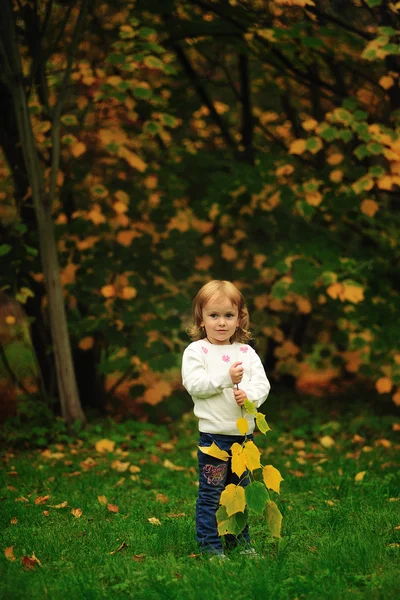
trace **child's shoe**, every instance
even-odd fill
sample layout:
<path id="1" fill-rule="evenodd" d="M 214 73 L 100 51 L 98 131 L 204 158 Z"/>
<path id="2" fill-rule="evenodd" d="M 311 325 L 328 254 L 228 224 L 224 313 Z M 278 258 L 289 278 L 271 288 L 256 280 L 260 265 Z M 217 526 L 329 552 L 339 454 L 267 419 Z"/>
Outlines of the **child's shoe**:
<path id="1" fill-rule="evenodd" d="M 226 555 L 225 553 L 221 552 L 219 553 L 214 553 L 210 556 L 209 560 L 212 561 L 221 561 L 221 562 L 230 560 Z"/>
<path id="2" fill-rule="evenodd" d="M 260 553 L 259 555 L 256 550 L 252 547 L 248 547 L 240 551 L 239 554 L 254 558 L 256 557 L 260 557 Z"/>

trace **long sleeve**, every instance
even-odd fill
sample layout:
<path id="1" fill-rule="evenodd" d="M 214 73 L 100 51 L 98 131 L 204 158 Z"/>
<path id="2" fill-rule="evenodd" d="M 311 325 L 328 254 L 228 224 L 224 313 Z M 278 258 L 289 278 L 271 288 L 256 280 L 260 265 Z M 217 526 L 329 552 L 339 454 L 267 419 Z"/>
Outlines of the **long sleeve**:
<path id="1" fill-rule="evenodd" d="M 245 389 L 248 400 L 253 401 L 256 407 L 257 408 L 261 406 L 268 396 L 271 387 L 260 358 L 257 353 L 253 350 L 251 354 L 251 371 L 250 380 L 243 385 L 243 389 Z"/>
<path id="2" fill-rule="evenodd" d="M 225 388 L 233 388 L 233 384 L 229 374 L 228 368 L 218 373 L 211 375 L 207 373 L 203 357 L 193 347 L 189 347 L 183 352 L 182 365 L 182 375 L 183 385 L 191 396 L 199 398 L 209 398 L 220 393 Z"/>

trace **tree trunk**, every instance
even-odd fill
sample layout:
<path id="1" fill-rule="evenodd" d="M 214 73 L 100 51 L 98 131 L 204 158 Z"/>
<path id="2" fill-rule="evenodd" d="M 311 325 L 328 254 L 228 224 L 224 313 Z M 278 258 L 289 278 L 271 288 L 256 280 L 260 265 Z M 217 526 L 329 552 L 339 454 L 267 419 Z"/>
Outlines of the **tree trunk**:
<path id="1" fill-rule="evenodd" d="M 15 113 L 28 179 L 31 189 L 39 235 L 40 252 L 48 299 L 48 310 L 53 349 L 55 357 L 58 389 L 62 415 L 68 423 L 76 420 L 85 421 L 78 394 L 72 359 L 59 267 L 54 227 L 52 219 L 50 198 L 46 195 L 43 169 L 39 159 L 29 115 L 28 103 L 24 87 L 21 60 L 18 47 L 11 0 L 6 0 L 2 10 L 0 26 L 0 53 L 2 60 L 3 78 L 12 95 Z"/>

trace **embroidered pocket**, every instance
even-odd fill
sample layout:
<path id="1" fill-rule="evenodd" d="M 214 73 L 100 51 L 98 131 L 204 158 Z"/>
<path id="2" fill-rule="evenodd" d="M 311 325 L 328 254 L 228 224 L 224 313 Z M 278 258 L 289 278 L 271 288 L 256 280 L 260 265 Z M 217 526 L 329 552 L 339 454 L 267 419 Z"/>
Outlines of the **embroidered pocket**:
<path id="1" fill-rule="evenodd" d="M 203 475 L 206 479 L 208 484 L 217 485 L 224 480 L 227 472 L 227 465 L 223 464 L 216 466 L 211 464 L 207 464 L 202 468 Z"/>

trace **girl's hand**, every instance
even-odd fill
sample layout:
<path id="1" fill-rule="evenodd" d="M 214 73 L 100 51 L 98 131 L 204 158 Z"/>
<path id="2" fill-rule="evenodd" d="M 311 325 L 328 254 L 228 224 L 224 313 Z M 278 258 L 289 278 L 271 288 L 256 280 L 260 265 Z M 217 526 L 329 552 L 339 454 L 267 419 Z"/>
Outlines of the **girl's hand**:
<path id="1" fill-rule="evenodd" d="M 243 371 L 242 362 L 235 362 L 231 367 L 229 370 L 229 374 L 231 378 L 233 384 L 238 384 L 241 382 L 243 375 Z"/>
<path id="2" fill-rule="evenodd" d="M 238 406 L 242 407 L 244 404 L 246 397 L 246 393 L 244 390 L 235 388 L 234 390 L 234 394 L 235 400 Z"/>

